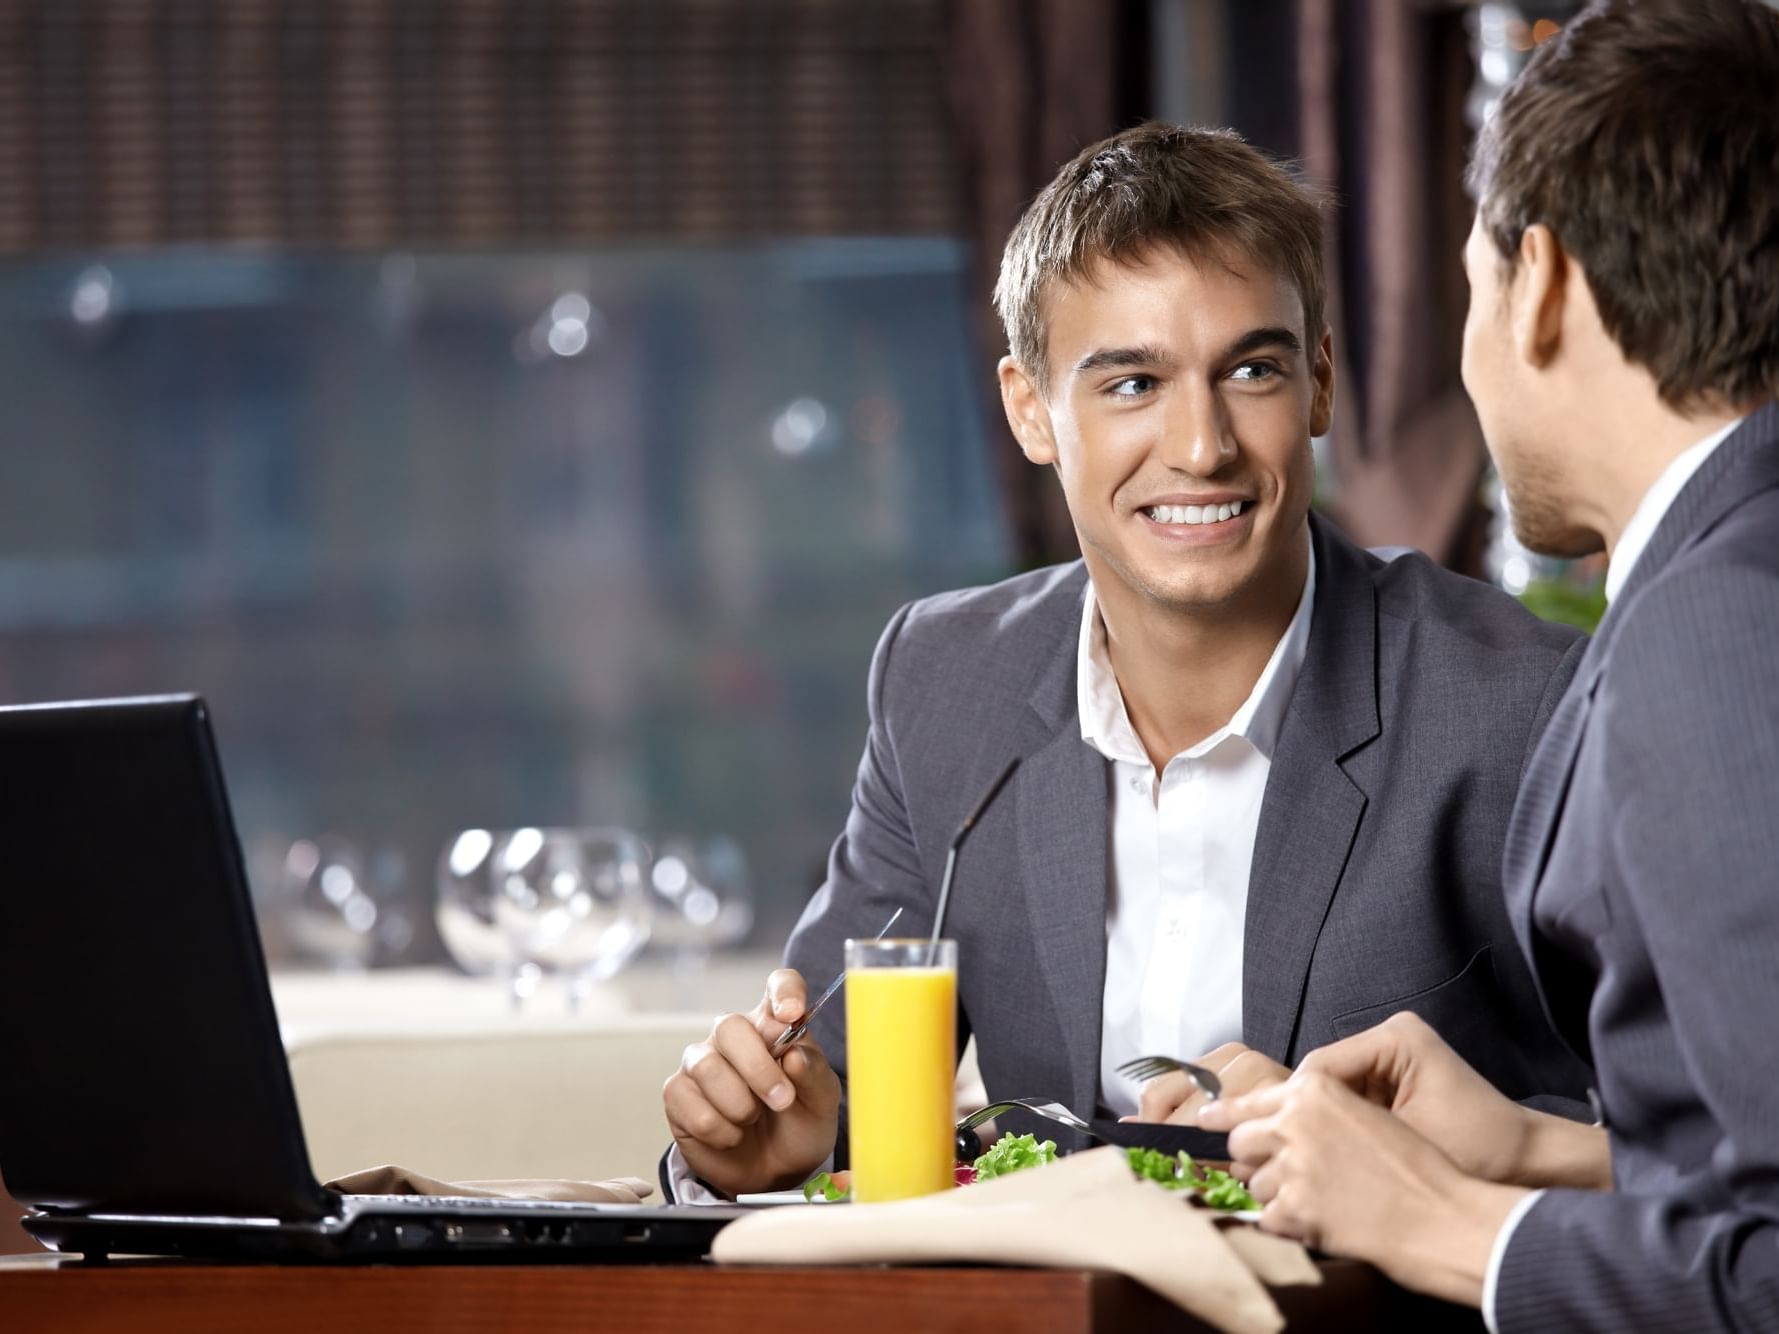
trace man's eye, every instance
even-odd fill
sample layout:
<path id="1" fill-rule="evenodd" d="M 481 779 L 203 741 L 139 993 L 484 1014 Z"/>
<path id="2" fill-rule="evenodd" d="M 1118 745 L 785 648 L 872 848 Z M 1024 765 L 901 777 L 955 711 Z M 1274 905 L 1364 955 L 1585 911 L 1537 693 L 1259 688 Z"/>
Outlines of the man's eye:
<path id="1" fill-rule="evenodd" d="M 1276 378 L 1279 372 L 1271 363 L 1261 362 L 1249 362 L 1238 366 L 1231 374 L 1230 378 L 1238 381 L 1259 382 Z"/>
<path id="2" fill-rule="evenodd" d="M 1113 396 L 1134 398 L 1143 396 L 1152 391 L 1155 386 L 1155 378 L 1145 375 L 1125 377 L 1110 386 L 1110 392 Z"/>

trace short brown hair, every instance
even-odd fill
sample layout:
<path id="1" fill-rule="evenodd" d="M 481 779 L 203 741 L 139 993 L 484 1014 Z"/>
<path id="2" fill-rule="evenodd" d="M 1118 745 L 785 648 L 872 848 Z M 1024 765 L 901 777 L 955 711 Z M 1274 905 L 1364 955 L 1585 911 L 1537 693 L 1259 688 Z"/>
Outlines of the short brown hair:
<path id="1" fill-rule="evenodd" d="M 1303 308 L 1306 350 L 1323 332 L 1325 298 L 1320 197 L 1234 133 L 1151 122 L 1121 132 L 1079 152 L 1037 196 L 1016 225 L 1005 248 L 994 298 L 1015 360 L 1046 390 L 1049 376 L 1042 302 L 1052 283 L 1079 281 L 1100 261 L 1136 260 L 1157 247 L 1174 247 L 1195 258 L 1229 250 L 1283 274 L 1296 286 Z"/>
<path id="2" fill-rule="evenodd" d="M 1652 373 L 1664 402 L 1684 411 L 1711 403 L 1744 404 L 1779 392 L 1779 14 L 1751 0 L 1609 0 L 1589 7 L 1537 50 L 1478 138 L 1468 176 L 1483 228 L 1511 267 L 1526 229 L 1544 223 L 1582 266 L 1606 330 L 1629 360 Z"/>

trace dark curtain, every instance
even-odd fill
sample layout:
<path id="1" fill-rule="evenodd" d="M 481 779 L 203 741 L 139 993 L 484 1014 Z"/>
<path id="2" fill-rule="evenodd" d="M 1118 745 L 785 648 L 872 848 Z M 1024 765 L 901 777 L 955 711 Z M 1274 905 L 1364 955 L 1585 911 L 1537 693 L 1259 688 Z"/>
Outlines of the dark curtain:
<path id="1" fill-rule="evenodd" d="M 1146 57 L 1141 6 L 1098 0 L 953 0 L 950 78 L 968 233 L 975 253 L 980 315 L 981 369 L 989 439 L 996 452 L 1019 552 L 1028 566 L 1073 557 L 1079 550 L 1053 473 L 1026 463 L 1003 420 L 993 366 L 1006 349 L 1004 334 L 989 301 L 1007 235 L 1034 194 L 1081 148 L 1133 120 L 1147 95 L 1138 58 Z"/>
<path id="2" fill-rule="evenodd" d="M 1308 177 L 1336 195 L 1330 217 L 1331 321 L 1340 375 L 1332 455 L 1331 509 L 1353 537 L 1366 545 L 1406 544 L 1467 572 L 1477 572 L 1486 528 L 1478 484 L 1487 460 L 1479 428 L 1459 378 L 1459 349 L 1467 295 L 1459 256 L 1472 216 L 1460 179 L 1470 137 L 1463 108 L 1472 75 L 1463 16 L 1452 8 L 1401 0 L 1300 0 L 1299 21 L 1303 160 Z"/>

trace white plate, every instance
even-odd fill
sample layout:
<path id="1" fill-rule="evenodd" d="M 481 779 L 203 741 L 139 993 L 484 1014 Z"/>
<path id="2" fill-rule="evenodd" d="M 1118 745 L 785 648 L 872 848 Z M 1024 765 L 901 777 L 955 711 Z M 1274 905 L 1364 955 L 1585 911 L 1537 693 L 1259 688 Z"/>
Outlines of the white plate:
<path id="1" fill-rule="evenodd" d="M 807 1202 L 820 1203 L 828 1203 L 818 1193 L 813 1201 L 806 1201 L 801 1188 L 791 1190 L 751 1193 L 742 1193 L 736 1197 L 736 1202 L 742 1204 L 803 1204 Z"/>

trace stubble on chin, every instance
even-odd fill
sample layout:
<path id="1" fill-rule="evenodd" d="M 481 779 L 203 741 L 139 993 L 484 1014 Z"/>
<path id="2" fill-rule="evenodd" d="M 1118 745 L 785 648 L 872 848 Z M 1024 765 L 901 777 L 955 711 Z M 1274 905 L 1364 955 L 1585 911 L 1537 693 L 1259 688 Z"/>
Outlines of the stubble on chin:
<path id="1" fill-rule="evenodd" d="M 1566 485 L 1558 470 L 1539 459 L 1520 459 L 1511 468 L 1500 465 L 1515 536 L 1528 549 L 1541 555 L 1565 559 L 1573 559 L 1595 554 L 1604 548 L 1599 534 L 1577 524 L 1566 512 L 1563 497 L 1567 494 Z"/>

